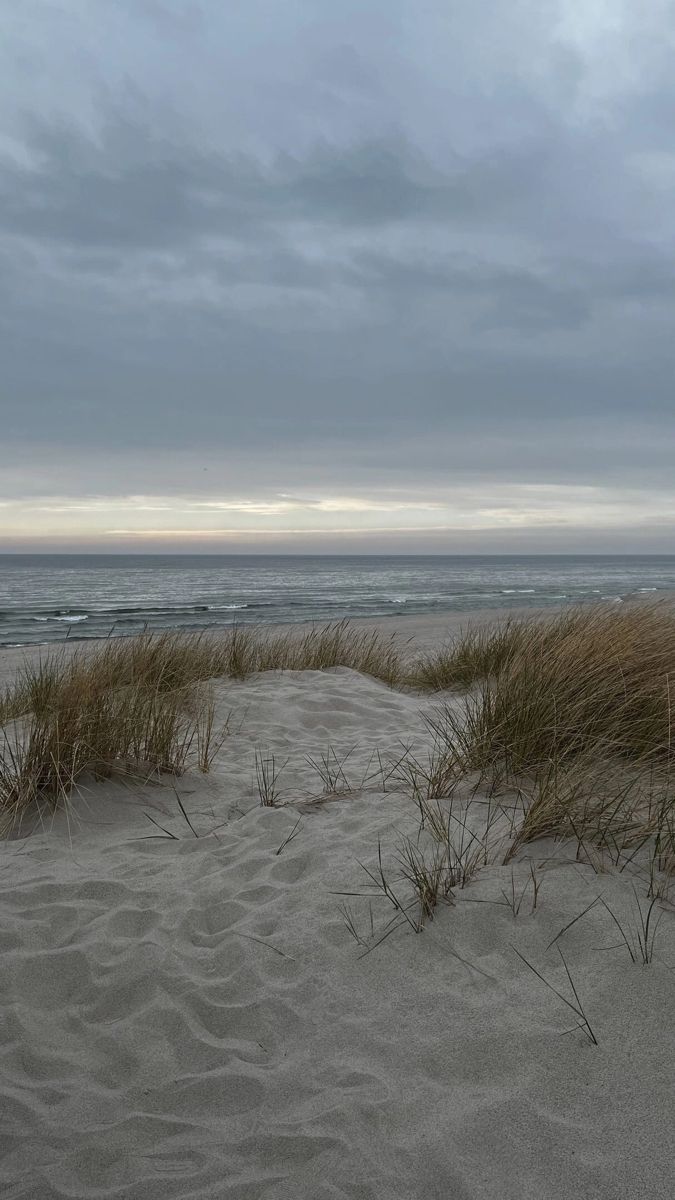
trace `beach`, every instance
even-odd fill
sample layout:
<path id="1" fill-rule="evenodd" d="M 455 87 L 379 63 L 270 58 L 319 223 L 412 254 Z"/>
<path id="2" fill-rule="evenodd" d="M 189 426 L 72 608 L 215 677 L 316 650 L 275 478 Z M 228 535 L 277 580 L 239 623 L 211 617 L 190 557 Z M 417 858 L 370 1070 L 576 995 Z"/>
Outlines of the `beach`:
<path id="1" fill-rule="evenodd" d="M 28 0 L 3 6 L 0 243 L 2 258 L 0 466 L 0 1200 L 675 1200 L 675 493 L 673 465 L 673 127 L 675 4 L 421 3 Z"/>
<path id="2" fill-rule="evenodd" d="M 405 910 L 410 892 L 398 877 L 402 844 L 420 844 L 420 811 L 395 772 L 405 754 L 423 760 L 433 747 L 427 718 L 456 694 L 421 694 L 343 667 L 327 670 L 270 671 L 213 682 L 216 726 L 227 731 L 207 773 L 193 769 L 179 777 L 88 779 L 61 809 L 1 844 L 2 975 L 1 1190 L 8 1200 L 107 1197 L 129 1200 L 432 1200 L 631 1200 L 641 1194 L 664 1200 L 672 1194 L 672 1104 L 675 941 L 672 912 L 664 911 L 653 961 L 632 963 L 609 911 L 632 929 L 639 858 L 624 872 L 583 862 L 568 844 L 550 839 L 528 844 L 505 865 L 497 826 L 493 854 L 418 927 L 372 883 L 381 868 Z M 395 637 L 402 653 L 428 652 L 467 623 L 465 613 L 396 621 Z M 533 968 L 572 1001 L 571 976 L 586 1024 L 548 988 Z M 25 650 L 5 650 L 0 660 L 7 680 Z M 490 799 L 478 792 L 471 822 Z"/>

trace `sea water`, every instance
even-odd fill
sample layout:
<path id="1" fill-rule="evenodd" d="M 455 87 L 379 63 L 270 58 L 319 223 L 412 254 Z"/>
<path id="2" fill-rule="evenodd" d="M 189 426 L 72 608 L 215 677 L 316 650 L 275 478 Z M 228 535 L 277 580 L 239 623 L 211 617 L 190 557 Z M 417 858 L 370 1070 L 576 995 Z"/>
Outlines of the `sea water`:
<path id="1" fill-rule="evenodd" d="M 675 588 L 675 556 L 366 556 L 0 555 L 0 645 L 17 645 L 171 629 L 198 630 L 247 623 L 329 622 L 346 618 L 382 618 L 410 614 L 464 613 L 476 608 L 533 607 L 602 600 L 615 603 L 638 594 L 657 598 L 660 592 Z"/>

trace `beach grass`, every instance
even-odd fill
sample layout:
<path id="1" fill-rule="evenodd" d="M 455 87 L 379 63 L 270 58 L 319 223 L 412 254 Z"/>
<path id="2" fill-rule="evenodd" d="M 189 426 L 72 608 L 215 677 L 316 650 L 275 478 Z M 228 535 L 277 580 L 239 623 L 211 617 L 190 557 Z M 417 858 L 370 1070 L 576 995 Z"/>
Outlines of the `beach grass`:
<path id="1" fill-rule="evenodd" d="M 153 770 L 179 774 L 194 760 L 202 771 L 208 770 L 223 737 L 214 725 L 213 701 L 206 681 L 224 677 L 243 679 L 257 672 L 276 670 L 323 670 L 340 666 L 371 674 L 391 685 L 399 681 L 401 666 L 393 639 L 355 629 L 346 622 L 311 629 L 299 637 L 292 632 L 280 633 L 233 627 L 220 636 L 168 632 L 125 639 L 110 639 L 89 650 L 50 652 L 36 662 L 26 661 L 0 699 L 0 811 L 11 823 L 32 804 L 58 806 L 87 771 L 103 776 L 112 770 L 133 772 Z"/>
<path id="2" fill-rule="evenodd" d="M 548 619 L 507 622 L 500 628 L 468 634 L 423 666 L 429 683 L 459 679 L 466 691 L 461 701 L 441 704 L 430 722 L 435 741 L 432 780 L 477 777 L 479 786 L 491 793 L 512 792 L 522 805 L 522 816 L 509 853 L 512 857 L 525 843 L 544 837 L 567 837 L 575 840 L 578 856 L 592 862 L 598 850 L 619 866 L 651 839 L 657 870 L 672 869 L 675 845 L 675 743 L 673 735 L 675 668 L 675 615 L 668 605 L 633 605 L 621 610 L 591 607 L 567 611 Z"/>
<path id="3" fill-rule="evenodd" d="M 648 840 L 653 848 L 653 888 L 659 888 L 657 876 L 675 866 L 675 741 L 673 735 L 673 689 L 675 685 L 675 614 L 668 604 L 638 604 L 621 607 L 589 606 L 565 610 L 550 617 L 508 619 L 485 628 L 469 629 L 433 653 L 415 655 L 391 637 L 340 622 L 299 633 L 235 626 L 220 635 L 168 633 L 110 640 L 85 651 L 47 653 L 38 663 L 27 662 L 0 700 L 0 810 L 13 816 L 34 803 L 59 804 L 85 772 L 154 770 L 179 774 L 193 762 L 206 771 L 223 736 L 214 727 L 214 708 L 208 681 L 223 677 L 242 679 L 261 671 L 349 668 L 372 676 L 391 686 L 428 693 L 453 690 L 453 697 L 440 702 L 428 722 L 434 745 L 428 765 L 404 756 L 395 773 L 400 786 L 408 786 L 429 823 L 432 801 L 453 795 L 460 781 L 471 779 L 489 795 L 509 792 L 521 808 L 508 853 L 512 858 L 527 842 L 546 836 L 573 838 L 579 856 L 590 861 L 598 851 L 619 866 Z M 318 771 L 330 791 L 344 791 L 341 765 L 330 756 Z M 270 791 L 264 771 L 262 803 L 277 803 L 276 775 Z"/>
<path id="4" fill-rule="evenodd" d="M 36 706 L 6 723 L 0 733 L 0 814 L 11 826 L 31 805 L 57 807 L 88 773 L 100 778 L 117 771 L 147 778 L 154 773 L 181 774 L 194 758 L 202 770 L 208 770 L 214 739 L 211 701 L 203 689 L 179 689 L 168 691 L 129 682 L 114 688 L 97 677 L 92 664 L 56 669 L 48 689 L 44 690 L 45 672 L 37 683 Z M 20 686 L 31 686 L 25 678 Z"/>
<path id="5" fill-rule="evenodd" d="M 280 633 L 235 626 L 220 634 L 167 632 L 106 640 L 89 652 L 80 649 L 69 655 L 62 649 L 48 653 L 36 663 L 28 662 L 19 671 L 16 679 L 0 698 L 0 723 L 51 706 L 57 696 L 79 679 L 85 687 L 95 677 L 100 688 L 141 687 L 167 694 L 213 678 L 244 679 L 257 672 L 276 670 L 321 670 L 342 666 L 369 674 L 393 686 L 402 680 L 402 664 L 393 638 L 354 628 L 345 621 L 311 629 L 299 636 L 292 631 Z"/>

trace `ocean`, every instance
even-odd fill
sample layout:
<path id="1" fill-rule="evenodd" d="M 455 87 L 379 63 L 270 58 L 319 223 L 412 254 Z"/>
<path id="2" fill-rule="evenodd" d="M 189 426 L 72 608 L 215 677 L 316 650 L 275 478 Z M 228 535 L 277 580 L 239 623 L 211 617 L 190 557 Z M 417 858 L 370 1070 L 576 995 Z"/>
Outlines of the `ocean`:
<path id="1" fill-rule="evenodd" d="M 346 618 L 377 618 L 468 611 L 475 608 L 536 607 L 571 602 L 620 601 L 634 594 L 653 595 L 675 588 L 675 556 L 322 556 L 0 555 L 0 645 L 14 646 L 170 629 L 201 630 L 241 623 L 329 622 Z"/>

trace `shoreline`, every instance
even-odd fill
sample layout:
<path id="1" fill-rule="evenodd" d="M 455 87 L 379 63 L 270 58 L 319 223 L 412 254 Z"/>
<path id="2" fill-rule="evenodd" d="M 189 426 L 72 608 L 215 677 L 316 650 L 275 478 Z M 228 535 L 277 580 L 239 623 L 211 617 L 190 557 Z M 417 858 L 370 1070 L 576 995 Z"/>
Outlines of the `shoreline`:
<path id="1" fill-rule="evenodd" d="M 479 608 L 460 612 L 449 610 L 441 614 L 403 614 L 381 618 L 343 618 L 350 627 L 392 638 L 402 653 L 427 652 L 460 634 L 467 626 L 488 625 L 512 618 L 519 619 L 529 616 L 536 618 L 562 611 L 567 606 Z M 133 639 L 137 634 L 110 637 L 77 639 L 72 637 L 58 641 L 25 644 L 18 646 L 0 646 L 0 685 L 8 683 L 24 662 L 35 662 L 52 654 L 72 654 L 93 652 L 106 642 Z M 310 621 L 281 623 L 248 623 L 238 628 L 251 629 L 263 635 L 294 633 L 301 637 L 313 629 L 340 623 L 336 621 Z M 154 636 L 183 633 L 187 636 L 201 635 L 213 640 L 228 633 L 234 623 L 204 630 L 172 629 L 153 631 Z"/>
<path id="2" fill-rule="evenodd" d="M 314 629 L 344 622 L 354 628 L 392 638 L 402 652 L 428 652 L 459 635 L 467 627 L 493 625 L 512 619 L 545 619 L 569 608 L 602 605 L 610 606 L 614 601 L 586 601 L 583 605 L 564 603 L 541 606 L 506 605 L 498 607 L 480 607 L 464 610 L 447 610 L 441 613 L 425 614 L 398 614 L 373 618 L 359 617 L 297 622 L 241 623 L 239 629 L 252 629 L 264 634 L 294 633 L 301 637 Z M 60 640 L 0 647 L 0 685 L 6 684 L 25 661 L 38 661 L 47 655 L 64 653 L 71 654 L 92 652 L 106 642 L 124 640 L 140 636 L 135 634 L 81 638 L 70 637 Z M 165 634 L 182 634 L 216 639 L 229 632 L 236 622 L 225 625 L 201 629 L 171 628 L 151 631 L 154 637 Z M 675 604 L 675 591 L 662 590 L 658 595 L 635 593 L 622 598 L 621 604 Z"/>

